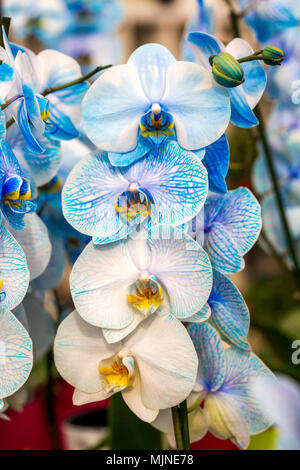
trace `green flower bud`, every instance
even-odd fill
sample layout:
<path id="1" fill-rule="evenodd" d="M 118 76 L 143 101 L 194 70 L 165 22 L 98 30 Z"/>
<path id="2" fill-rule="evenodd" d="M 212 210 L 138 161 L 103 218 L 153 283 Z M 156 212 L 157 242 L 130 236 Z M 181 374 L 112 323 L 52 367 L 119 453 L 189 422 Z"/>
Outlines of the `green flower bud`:
<path id="1" fill-rule="evenodd" d="M 284 59 L 284 52 L 280 49 L 274 46 L 268 46 L 262 51 L 262 55 L 264 59 L 265 58 L 264 62 L 269 65 L 279 65 Z"/>
<path id="2" fill-rule="evenodd" d="M 230 54 L 226 52 L 222 52 L 218 54 L 210 57 L 210 62 L 212 66 L 212 71 L 214 78 L 218 84 L 224 87 L 231 88 L 236 87 L 242 84 L 245 80 L 244 72 L 243 69 L 237 60 Z"/>

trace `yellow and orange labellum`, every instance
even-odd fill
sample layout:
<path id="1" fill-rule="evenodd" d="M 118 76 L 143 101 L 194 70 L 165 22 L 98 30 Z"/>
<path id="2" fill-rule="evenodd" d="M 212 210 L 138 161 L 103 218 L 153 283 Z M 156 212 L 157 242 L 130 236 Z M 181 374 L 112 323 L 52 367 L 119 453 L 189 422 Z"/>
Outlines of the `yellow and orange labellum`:
<path id="1" fill-rule="evenodd" d="M 103 377 L 103 383 L 109 390 L 118 389 L 123 389 L 128 387 L 132 385 L 133 381 L 133 366 L 131 371 L 124 365 L 125 359 L 122 360 L 118 358 L 113 361 L 111 365 L 99 365 L 99 372 Z M 131 362 L 132 358 L 126 358 Z"/>
<path id="2" fill-rule="evenodd" d="M 149 277 L 145 278 L 141 277 L 133 284 L 129 287 L 127 295 L 127 299 L 132 306 L 139 310 L 142 314 L 146 316 L 155 312 L 162 303 L 163 302 L 162 289 L 160 285 L 153 275 Z"/>

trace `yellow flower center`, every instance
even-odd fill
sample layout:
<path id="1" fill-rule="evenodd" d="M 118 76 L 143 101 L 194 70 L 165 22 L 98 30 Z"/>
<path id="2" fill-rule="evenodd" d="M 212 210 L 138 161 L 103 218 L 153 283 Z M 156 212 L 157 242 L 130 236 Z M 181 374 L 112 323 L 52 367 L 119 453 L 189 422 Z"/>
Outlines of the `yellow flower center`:
<path id="1" fill-rule="evenodd" d="M 141 274 L 140 278 L 136 282 L 130 286 L 126 295 L 128 300 L 130 304 L 139 310 L 144 316 L 154 313 L 164 300 L 162 294 L 162 289 L 159 283 L 154 276 L 150 276 L 146 274 Z"/>
<path id="2" fill-rule="evenodd" d="M 46 120 L 48 119 L 50 114 L 49 111 L 50 110 L 42 110 L 41 112 L 41 116 L 42 120 Z"/>
<path id="3" fill-rule="evenodd" d="M 111 365 L 99 365 L 98 371 L 103 377 L 103 383 L 106 387 L 108 391 L 118 391 L 128 387 L 133 384 L 134 362 L 132 357 L 127 357 L 123 359 L 118 358 L 113 361 Z"/>

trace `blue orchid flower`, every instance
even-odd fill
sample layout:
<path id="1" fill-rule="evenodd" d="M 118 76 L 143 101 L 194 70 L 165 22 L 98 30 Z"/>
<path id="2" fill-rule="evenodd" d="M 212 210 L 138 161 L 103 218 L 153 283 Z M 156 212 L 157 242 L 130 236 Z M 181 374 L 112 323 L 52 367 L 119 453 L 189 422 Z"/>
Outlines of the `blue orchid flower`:
<path id="1" fill-rule="evenodd" d="M 63 192 L 63 209 L 66 219 L 74 228 L 83 233 L 94 237 L 94 243 L 104 243 L 126 237 L 131 232 L 140 224 L 147 220 L 149 226 L 153 224 L 172 225 L 176 226 L 188 221 L 197 214 L 203 205 L 207 194 L 207 174 L 205 168 L 193 153 L 184 151 L 174 142 L 168 142 L 158 148 L 157 154 L 152 154 L 129 167 L 119 169 L 111 165 L 105 153 L 87 156 L 80 161 L 73 170 L 67 180 Z"/>
<path id="2" fill-rule="evenodd" d="M 1 225 L 0 230 L 0 306 L 10 310 L 16 307 L 23 299 L 28 288 L 29 280 L 29 274 L 25 254 L 13 236 L 7 231 L 5 227 Z"/>
<path id="3" fill-rule="evenodd" d="M 266 85 L 266 75 L 264 70 L 258 61 L 252 61 L 241 64 L 245 75 L 245 81 L 242 85 L 228 90 L 230 95 L 231 105 L 231 120 L 236 126 L 244 128 L 252 127 L 258 124 L 258 120 L 252 110 L 260 100 L 264 92 Z M 211 71 L 211 66 L 209 62 L 209 57 L 225 51 L 237 59 L 248 56 L 253 54 L 253 50 L 247 42 L 239 38 L 234 39 L 225 47 L 223 43 L 213 36 L 199 32 L 191 32 L 188 36 L 188 40 L 195 55 L 195 61 Z"/>
<path id="4" fill-rule="evenodd" d="M 253 390 L 257 400 L 274 422 L 279 432 L 275 446 L 276 450 L 300 450 L 300 389 L 298 384 L 293 380 L 286 376 L 278 375 L 276 383 L 271 379 L 264 377 L 257 380 L 253 387 Z"/>
<path id="5" fill-rule="evenodd" d="M 149 44 L 140 47 L 130 56 L 128 63 L 108 69 L 92 84 L 82 103 L 82 120 L 85 131 L 94 144 L 107 152 L 112 165 L 126 166 L 148 154 L 155 147 L 160 145 L 169 138 L 177 140 L 180 146 L 187 150 L 198 150 L 206 147 L 220 138 L 226 129 L 229 121 L 230 107 L 228 91 L 216 85 L 210 73 L 198 64 L 187 62 L 177 61 L 165 47 L 157 44 Z"/>
<path id="6" fill-rule="evenodd" d="M 17 230 L 21 230 L 24 226 L 24 215 L 35 210 L 35 204 L 30 200 L 31 196 L 31 187 L 29 179 L 25 177 L 23 172 L 15 156 L 7 142 L 1 139 L 0 144 L 0 178 L 1 200 L 1 210 L 3 215 L 7 220 L 10 226 Z"/>
<path id="7" fill-rule="evenodd" d="M 249 331 L 250 321 L 249 311 L 245 302 L 241 294 L 234 284 L 227 277 L 215 270 L 213 270 L 213 287 L 208 302 L 211 314 L 210 321 L 217 330 L 224 341 L 242 350 L 248 351 L 251 349 L 247 340 L 247 335 Z"/>
<path id="8" fill-rule="evenodd" d="M 46 43 L 52 40 L 65 29 L 68 23 L 68 13 L 64 1 L 60 0 L 39 0 L 38 2 L 34 0 L 25 0 L 25 2 L 18 0 L 6 0 L 3 6 L 3 15 L 13 18 L 12 27 L 14 36 L 23 39 L 29 36 L 34 36 Z"/>
<path id="9" fill-rule="evenodd" d="M 203 246 L 209 255 L 213 268 L 224 274 L 228 274 L 238 272 L 244 268 L 244 261 L 243 257 L 252 247 L 258 238 L 261 228 L 261 213 L 260 206 L 253 194 L 246 188 L 241 187 L 235 190 L 227 192 L 225 195 L 212 195 L 207 198 L 204 208 L 197 216 L 195 229 L 197 239 Z"/>
<path id="10" fill-rule="evenodd" d="M 31 184 L 29 179 L 25 177 L 19 163 L 7 142 L 3 140 L 0 143 L 0 179 L 1 201 L 2 222 L 11 233 L 21 246 L 25 253 L 31 280 L 39 276 L 45 269 L 49 261 L 51 252 L 51 245 L 49 240 L 47 228 L 35 212 L 36 206 L 35 202 L 31 200 Z"/>
<path id="11" fill-rule="evenodd" d="M 266 429 L 272 424 L 272 420 L 261 405 L 253 390 L 253 384 L 260 378 L 269 378 L 275 382 L 273 375 L 256 355 L 231 347 L 224 349 L 220 336 L 209 323 L 188 326 L 188 330 L 194 344 L 198 356 L 199 362 L 197 377 L 193 391 L 187 400 L 189 413 L 188 417 L 190 438 L 191 442 L 196 442 L 203 438 L 208 431 L 220 439 L 231 439 L 240 449 L 246 449 L 250 441 L 250 435 L 258 434 Z M 175 447 L 175 442 L 171 410 L 161 410 L 156 420 L 150 424 L 167 434 L 170 444 Z"/>
<path id="12" fill-rule="evenodd" d="M 21 388 L 28 378 L 31 371 L 33 362 L 32 351 L 32 342 L 27 332 L 23 326 L 9 310 L 1 305 L 0 308 L 0 367 L 0 410 L 3 405 L 3 399 L 11 395 Z"/>
<path id="13" fill-rule="evenodd" d="M 87 82 L 83 82 L 68 88 L 56 92 L 45 97 L 41 94 L 45 89 L 59 86 L 81 77 L 80 67 L 75 60 L 57 51 L 45 50 L 36 56 L 31 51 L 20 48 L 15 48 L 16 58 L 14 59 L 13 53 L 4 33 L 6 51 L 15 71 L 15 86 L 7 98 L 13 102 L 12 107 L 7 108 L 8 117 L 12 114 L 18 125 L 25 139 L 27 147 L 32 153 L 45 153 L 45 136 L 57 139 L 72 139 L 79 135 L 74 123 L 68 115 L 72 114 L 73 118 L 79 115 L 79 106 L 83 96 L 89 86 Z"/>
<path id="14" fill-rule="evenodd" d="M 119 24 L 123 15 L 123 10 L 119 0 L 94 0 L 90 1 L 82 0 L 67 0 L 66 5 L 70 13 L 70 16 L 68 26 L 66 33 L 76 34 L 78 36 L 90 34 L 94 34 L 100 32 L 104 33 L 114 31 Z"/>
<path id="15" fill-rule="evenodd" d="M 224 350 L 220 337 L 209 324 L 205 324 L 189 326 L 189 332 L 197 352 L 199 362 L 198 375 L 194 390 L 195 394 L 193 398 L 194 404 L 199 400 L 204 401 L 203 411 L 207 420 L 208 430 L 216 436 L 222 439 L 231 439 L 240 447 L 244 449 L 249 446 L 249 436 L 263 431 L 271 425 L 272 421 L 260 406 L 252 390 L 252 384 L 260 377 L 273 377 L 269 369 L 259 360 L 257 356 L 249 352 L 247 353 L 231 347 Z M 197 406 L 194 411 L 195 415 L 201 407 Z M 199 419 L 203 419 L 200 410 Z"/>
<path id="16" fill-rule="evenodd" d="M 57 173 L 61 163 L 61 149 L 60 142 L 51 138 L 51 137 L 46 134 L 42 140 L 45 149 L 43 153 L 37 153 L 30 151 L 27 147 L 23 136 L 17 126 L 10 126 L 7 130 L 5 139 L 12 149 L 18 160 L 23 170 L 29 175 L 32 185 L 38 188 L 47 184 L 54 178 Z"/>
<path id="17" fill-rule="evenodd" d="M 252 0 L 238 0 L 239 5 L 242 10 L 247 12 L 244 17 L 246 22 L 254 31 L 259 42 L 264 42 L 270 40 L 275 35 L 291 27 L 299 25 L 300 19 L 300 7 L 298 3 L 293 0 L 260 0 L 256 2 Z"/>

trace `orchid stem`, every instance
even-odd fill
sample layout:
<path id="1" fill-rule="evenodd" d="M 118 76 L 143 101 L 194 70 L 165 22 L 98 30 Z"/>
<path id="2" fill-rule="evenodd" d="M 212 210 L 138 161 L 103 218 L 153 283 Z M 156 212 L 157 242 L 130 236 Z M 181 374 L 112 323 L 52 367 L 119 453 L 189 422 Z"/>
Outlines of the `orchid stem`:
<path id="1" fill-rule="evenodd" d="M 176 443 L 177 450 L 190 450 L 190 442 L 189 433 L 188 418 L 187 403 L 185 399 L 179 406 L 172 407 L 172 414 L 174 431 Z"/>
<path id="2" fill-rule="evenodd" d="M 87 80 L 94 75 L 99 72 L 111 67 L 113 65 L 109 65 L 103 66 L 99 66 L 97 67 L 87 74 L 77 79 L 62 85 L 55 87 L 50 87 L 45 89 L 41 94 L 42 96 L 46 96 L 51 93 L 59 91 L 70 87 L 81 83 Z"/>
<path id="3" fill-rule="evenodd" d="M 187 402 L 185 399 L 179 406 L 179 412 L 181 424 L 182 436 L 183 446 L 184 450 L 190 450 L 190 443 L 189 430 L 188 417 L 187 406 Z"/>
<path id="4" fill-rule="evenodd" d="M 177 450 L 184 450 L 183 443 L 181 428 L 180 416 L 179 411 L 179 406 L 174 406 L 176 407 L 172 407 L 172 411 L 173 425 L 175 437 L 176 444 Z"/>

